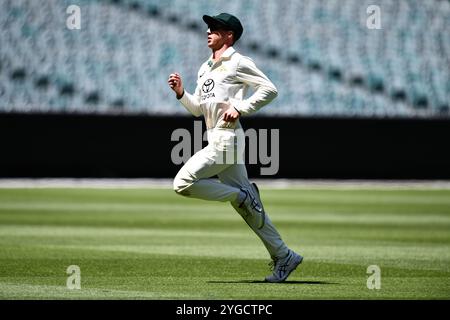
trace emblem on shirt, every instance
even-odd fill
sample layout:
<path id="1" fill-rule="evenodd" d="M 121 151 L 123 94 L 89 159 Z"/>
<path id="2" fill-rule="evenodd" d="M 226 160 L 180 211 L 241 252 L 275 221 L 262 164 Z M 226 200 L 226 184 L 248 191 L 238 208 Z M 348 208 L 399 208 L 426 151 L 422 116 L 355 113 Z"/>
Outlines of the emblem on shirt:
<path id="1" fill-rule="evenodd" d="M 203 84 L 202 88 L 202 92 L 204 93 L 201 97 L 201 101 L 203 101 L 209 98 L 214 98 L 215 96 L 214 92 L 210 92 L 214 89 L 215 84 L 213 79 L 207 79 Z"/>
<path id="2" fill-rule="evenodd" d="M 215 84 L 213 79 L 207 79 L 204 83 L 202 87 L 202 90 L 204 93 L 208 93 L 212 91 L 214 87 Z"/>
<path id="3" fill-rule="evenodd" d="M 228 71 L 226 67 L 222 65 L 216 70 L 219 72 L 227 72 Z"/>

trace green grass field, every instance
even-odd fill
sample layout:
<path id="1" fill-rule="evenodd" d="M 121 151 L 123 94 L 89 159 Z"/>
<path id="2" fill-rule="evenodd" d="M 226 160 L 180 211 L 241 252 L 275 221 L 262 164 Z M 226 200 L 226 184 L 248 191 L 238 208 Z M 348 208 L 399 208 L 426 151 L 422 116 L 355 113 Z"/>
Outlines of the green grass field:
<path id="1" fill-rule="evenodd" d="M 289 246 L 305 256 L 304 262 L 284 284 L 270 284 L 261 282 L 269 272 L 268 257 L 263 245 L 229 204 L 182 198 L 169 189 L 0 189 L 0 299 L 448 299 L 450 295 L 450 190 L 400 190 L 319 188 L 261 189 L 266 210 Z M 69 290 L 66 286 L 68 265 L 78 265 L 81 270 L 81 290 Z M 381 267 L 381 290 L 369 290 L 366 286 L 368 275 L 366 271 L 369 264 Z"/>

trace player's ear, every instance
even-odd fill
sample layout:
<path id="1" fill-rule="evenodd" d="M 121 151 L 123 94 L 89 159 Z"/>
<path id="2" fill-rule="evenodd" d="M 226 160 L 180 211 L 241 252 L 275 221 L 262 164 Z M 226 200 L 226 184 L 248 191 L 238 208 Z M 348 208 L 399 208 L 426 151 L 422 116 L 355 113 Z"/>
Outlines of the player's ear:
<path id="1" fill-rule="evenodd" d="M 231 41 L 231 42 L 233 45 L 235 41 L 234 40 L 234 32 L 232 31 L 230 31 L 228 35 L 228 37 Z"/>

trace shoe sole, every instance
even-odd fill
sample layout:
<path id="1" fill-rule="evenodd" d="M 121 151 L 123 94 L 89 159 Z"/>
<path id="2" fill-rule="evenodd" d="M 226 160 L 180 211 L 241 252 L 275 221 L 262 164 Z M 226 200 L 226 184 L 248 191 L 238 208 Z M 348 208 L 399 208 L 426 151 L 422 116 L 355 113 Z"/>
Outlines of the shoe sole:
<path id="1" fill-rule="evenodd" d="M 284 278 L 284 279 L 279 280 L 275 281 L 269 281 L 266 277 L 265 281 L 271 283 L 280 283 L 285 281 L 290 275 L 293 271 L 295 271 L 298 266 L 302 263 L 303 259 L 303 258 L 301 255 L 300 258 L 298 262 L 287 274 Z"/>

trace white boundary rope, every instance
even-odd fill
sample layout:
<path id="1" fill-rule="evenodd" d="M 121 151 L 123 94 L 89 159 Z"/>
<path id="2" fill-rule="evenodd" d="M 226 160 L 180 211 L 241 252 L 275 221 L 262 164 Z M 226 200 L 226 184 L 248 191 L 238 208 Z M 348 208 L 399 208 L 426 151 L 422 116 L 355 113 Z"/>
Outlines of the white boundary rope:
<path id="1" fill-rule="evenodd" d="M 288 179 L 251 179 L 252 182 L 256 182 L 260 187 L 280 189 L 291 188 L 314 189 L 450 189 L 450 180 L 310 180 Z M 172 188 L 172 179 L 102 179 L 70 178 L 40 179 L 21 178 L 19 179 L 0 179 L 0 188 L 131 188 L 163 188 L 161 189 Z"/>

